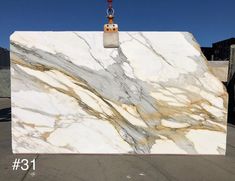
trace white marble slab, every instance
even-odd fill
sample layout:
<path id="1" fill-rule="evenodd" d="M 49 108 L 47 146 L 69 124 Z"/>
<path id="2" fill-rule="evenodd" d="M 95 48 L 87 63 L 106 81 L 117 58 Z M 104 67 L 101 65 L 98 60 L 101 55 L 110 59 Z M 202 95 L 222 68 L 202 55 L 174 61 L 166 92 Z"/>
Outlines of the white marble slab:
<path id="1" fill-rule="evenodd" d="M 184 32 L 120 32 L 120 49 L 107 49 L 103 48 L 102 32 L 15 32 L 11 37 L 11 53 L 12 139 L 13 153 L 110 153 L 165 154 L 225 154 L 226 146 L 227 94 L 223 85 L 208 69 L 207 62 L 202 54 L 198 44 L 190 33 Z"/>

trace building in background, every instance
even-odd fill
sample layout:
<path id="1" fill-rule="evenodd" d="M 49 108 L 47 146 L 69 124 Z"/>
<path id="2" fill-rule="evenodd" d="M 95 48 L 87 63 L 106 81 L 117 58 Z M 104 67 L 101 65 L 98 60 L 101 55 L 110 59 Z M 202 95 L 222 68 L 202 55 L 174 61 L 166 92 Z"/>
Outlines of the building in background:
<path id="1" fill-rule="evenodd" d="M 0 47 L 0 68 L 8 68 L 10 65 L 10 54 L 8 50 Z"/>
<path id="2" fill-rule="evenodd" d="M 6 49 L 0 47 L 0 98 L 5 97 L 3 98 L 10 97 L 10 52 Z"/>
<path id="3" fill-rule="evenodd" d="M 235 38 L 231 38 L 229 39 L 228 39 L 213 43 L 212 46 L 213 47 L 201 47 L 202 51 L 207 59 L 207 60 L 216 61 L 220 60 L 221 61 L 225 61 L 230 59 L 230 47 L 235 44 Z"/>

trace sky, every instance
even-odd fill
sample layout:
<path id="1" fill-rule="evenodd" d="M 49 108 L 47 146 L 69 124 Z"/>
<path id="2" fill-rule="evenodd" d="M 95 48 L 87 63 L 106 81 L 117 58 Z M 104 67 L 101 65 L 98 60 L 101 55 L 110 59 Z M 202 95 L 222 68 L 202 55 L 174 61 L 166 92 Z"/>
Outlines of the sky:
<path id="1" fill-rule="evenodd" d="M 120 31 L 188 31 L 193 33 L 198 42 L 203 46 L 210 46 L 214 42 L 233 37 L 235 37 L 235 19 L 234 15 L 235 7 L 235 0 L 149 0 L 113 0 L 113 6 L 115 10 L 115 22 L 119 24 Z M 9 36 L 15 31 L 103 31 L 103 26 L 107 21 L 106 16 L 107 0 L 0 0 L 0 47 L 9 48 Z"/>

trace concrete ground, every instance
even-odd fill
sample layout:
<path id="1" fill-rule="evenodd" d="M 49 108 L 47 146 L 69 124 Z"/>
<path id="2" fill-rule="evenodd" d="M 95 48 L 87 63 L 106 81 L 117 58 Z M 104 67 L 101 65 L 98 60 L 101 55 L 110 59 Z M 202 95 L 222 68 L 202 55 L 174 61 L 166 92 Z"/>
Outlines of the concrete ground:
<path id="1" fill-rule="evenodd" d="M 166 155 L 139 156 L 129 155 L 45 155 L 13 155 L 11 151 L 11 123 L 2 119 L 0 122 L 0 181 L 19 181 L 23 180 L 28 181 L 43 181 L 94 181 L 123 181 L 127 180 L 134 181 L 198 181 L 235 181 L 235 127 L 228 125 L 227 152 L 226 156 L 188 156 Z M 32 168 L 27 171 L 12 171 L 12 163 L 16 158 L 26 158 L 31 160 L 35 157 L 36 161 L 36 169 L 34 172 Z M 0 99 L 0 109 L 9 109 L 9 99 Z M 9 118 L 9 110 L 1 112 L 0 117 Z"/>

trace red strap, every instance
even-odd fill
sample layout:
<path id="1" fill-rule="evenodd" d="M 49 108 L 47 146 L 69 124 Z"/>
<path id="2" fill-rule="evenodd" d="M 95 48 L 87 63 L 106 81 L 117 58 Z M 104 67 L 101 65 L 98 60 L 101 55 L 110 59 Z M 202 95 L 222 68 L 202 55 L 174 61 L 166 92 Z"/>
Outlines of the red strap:
<path id="1" fill-rule="evenodd" d="M 112 0 L 107 0 L 107 1 L 109 5 L 110 10 L 112 7 Z"/>

